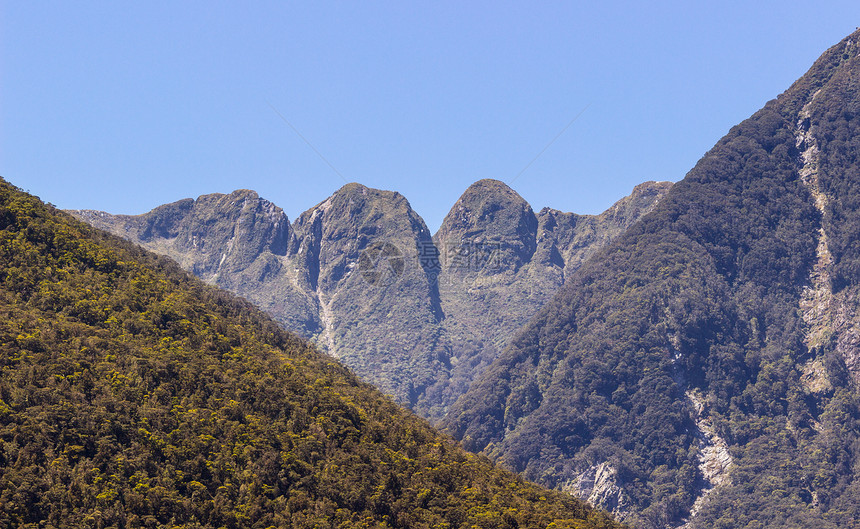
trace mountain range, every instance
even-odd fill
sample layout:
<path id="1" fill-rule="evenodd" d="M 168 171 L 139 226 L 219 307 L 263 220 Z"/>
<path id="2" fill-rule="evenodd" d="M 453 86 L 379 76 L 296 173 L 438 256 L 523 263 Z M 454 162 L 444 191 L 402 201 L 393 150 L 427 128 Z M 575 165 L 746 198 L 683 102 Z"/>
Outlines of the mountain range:
<path id="1" fill-rule="evenodd" d="M 494 360 L 516 330 L 523 325 L 554 295 L 565 279 L 591 255 L 651 209 L 672 185 L 668 183 L 643 183 L 601 215 L 578 215 L 545 208 L 536 213 L 524 199 L 502 182 L 482 179 L 465 190 L 432 238 L 424 222 L 401 194 L 348 184 L 291 223 L 281 209 L 249 190 L 207 195 L 163 205 L 144 215 L 125 216 L 96 211 L 71 211 L 80 219 L 172 258 L 200 278 L 249 299 L 288 328 L 308 338 L 353 369 L 360 376 L 426 416 L 438 420 L 484 368 Z"/>
<path id="2" fill-rule="evenodd" d="M 263 202 L 244 202 L 253 214 L 229 229 L 217 228 L 215 246 L 178 227 L 189 217 L 214 228 L 217 222 L 194 212 L 195 200 L 176 203 L 140 217 L 117 217 L 95 212 L 78 212 L 83 218 L 147 245 L 198 245 L 206 259 L 177 260 L 211 282 L 231 281 L 217 271 L 231 266 L 258 289 L 268 275 L 291 278 L 257 304 L 277 315 L 279 299 L 298 308 L 277 319 L 304 332 L 386 391 L 441 424 L 467 447 L 538 483 L 571 493 L 610 510 L 636 528 L 831 528 L 858 527 L 860 515 L 860 391 L 860 29 L 825 52 L 790 88 L 731 130 L 678 183 L 605 233 L 606 223 L 594 221 L 591 229 L 600 243 L 577 255 L 579 217 L 546 210 L 537 213 L 497 181 L 478 181 L 453 208 L 434 237 L 400 195 L 351 184 L 289 225 L 281 213 L 270 215 L 272 230 L 254 227 L 271 209 Z M 245 228 L 251 241 L 268 240 L 264 252 L 233 250 Z M 221 194 L 197 201 L 234 201 Z M 351 350 L 338 348 L 359 342 L 368 346 Z"/>

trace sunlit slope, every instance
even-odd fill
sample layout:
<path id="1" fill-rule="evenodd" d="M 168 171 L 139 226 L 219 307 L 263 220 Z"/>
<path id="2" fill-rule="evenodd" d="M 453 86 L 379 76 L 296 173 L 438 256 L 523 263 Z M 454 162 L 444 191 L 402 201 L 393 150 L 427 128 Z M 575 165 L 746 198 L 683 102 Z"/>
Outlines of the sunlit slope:
<path id="1" fill-rule="evenodd" d="M 321 355 L 248 304 L 190 277 L 173 264 L 78 222 L 3 182 L 0 186 L 0 527 L 615 527 L 614 523 L 570 497 L 541 490 L 469 454 L 356 378 L 333 360 Z"/>

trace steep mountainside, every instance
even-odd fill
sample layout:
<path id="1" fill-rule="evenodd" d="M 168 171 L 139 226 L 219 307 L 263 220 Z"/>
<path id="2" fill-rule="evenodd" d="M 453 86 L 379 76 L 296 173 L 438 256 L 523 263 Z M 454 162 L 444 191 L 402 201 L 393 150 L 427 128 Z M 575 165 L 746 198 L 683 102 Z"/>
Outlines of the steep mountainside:
<path id="1" fill-rule="evenodd" d="M 250 191 L 237 191 L 228 195 L 207 195 L 162 206 L 142 216 L 123 216 L 91 211 L 72 212 L 79 218 L 170 257 L 201 278 L 243 296 L 349 365 L 357 374 L 429 417 L 438 419 L 506 345 L 516 328 L 528 321 L 590 253 L 614 238 L 654 205 L 670 187 L 669 183 L 645 183 L 600 216 L 585 216 L 545 209 L 536 215 L 522 198 L 500 181 L 482 180 L 468 189 L 447 216 L 438 234 L 432 238 L 422 220 L 401 194 L 349 184 L 290 224 L 281 210 Z"/>
<path id="2" fill-rule="evenodd" d="M 361 377 L 406 403 L 414 403 L 425 387 L 443 372 L 450 353 L 440 339 L 439 321 L 441 317 L 431 281 L 416 257 L 417 247 L 430 241 L 430 234 L 423 221 L 411 208 L 407 200 L 400 193 L 370 189 L 357 184 L 349 184 L 322 203 L 301 215 L 293 225 L 300 243 L 292 265 L 309 280 L 301 284 L 318 299 L 323 330 L 316 341 L 357 372 Z"/>
<path id="3" fill-rule="evenodd" d="M 527 323 L 563 284 L 566 276 L 578 268 L 585 259 L 619 235 L 655 205 L 671 186 L 669 182 L 649 182 L 637 186 L 629 196 L 622 199 L 600 215 L 580 215 L 544 208 L 536 215 L 525 200 L 503 183 L 492 180 L 482 180 L 470 186 L 450 210 L 433 240 L 440 255 L 438 288 L 443 318 L 442 325 L 453 354 L 450 371 L 427 390 L 426 400 L 442 412 L 461 395 L 508 343 L 515 331 Z"/>
<path id="4" fill-rule="evenodd" d="M 446 423 L 470 450 L 482 451 L 536 481 L 572 492 L 608 508 L 640 527 L 856 527 L 860 514 L 860 258 L 860 30 L 826 52 L 803 78 L 749 119 L 732 129 L 653 210 L 569 277 L 558 296 L 546 306 L 452 408 Z"/>
<path id="5" fill-rule="evenodd" d="M 440 339 L 438 296 L 416 257 L 416 248 L 432 239 L 425 225 L 401 194 L 349 184 L 320 204 L 302 214 L 291 226 L 281 210 L 252 191 L 240 190 L 227 195 L 215 194 L 162 206 L 147 214 L 136 216 L 116 216 L 94 211 L 74 212 L 79 218 L 175 259 L 180 265 L 207 281 L 249 299 L 287 327 L 313 340 L 318 346 L 342 360 L 366 380 L 405 403 L 414 403 L 429 381 L 440 377 L 450 353 Z"/>
<path id="6" fill-rule="evenodd" d="M 222 528 L 263 527 L 330 528 L 499 527 L 606 528 L 619 527 L 606 516 L 565 495 L 543 490 L 491 465 L 486 459 L 471 455 L 378 392 L 243 301 L 199 282 L 166 260 L 89 227 L 0 181 L 0 527 L 173 527 Z"/>

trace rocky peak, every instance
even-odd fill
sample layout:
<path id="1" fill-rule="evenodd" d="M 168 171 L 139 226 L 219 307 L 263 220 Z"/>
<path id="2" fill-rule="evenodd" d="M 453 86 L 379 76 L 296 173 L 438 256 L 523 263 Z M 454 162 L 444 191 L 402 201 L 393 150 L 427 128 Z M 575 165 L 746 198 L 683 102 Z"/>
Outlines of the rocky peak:
<path id="1" fill-rule="evenodd" d="M 124 217 L 98 212 L 75 212 L 86 221 L 171 257 L 203 279 L 247 297 L 289 327 L 314 340 L 322 348 L 346 362 L 356 373 L 428 416 L 438 418 L 505 346 L 509 338 L 558 290 L 569 267 L 561 256 L 570 254 L 571 241 L 578 241 L 577 252 L 589 241 L 605 242 L 601 232 L 615 231 L 614 218 L 603 225 L 588 224 L 593 217 L 542 209 L 541 225 L 529 204 L 508 186 L 496 180 L 480 180 L 467 189 L 451 210 L 434 242 L 425 224 L 403 195 L 350 182 L 322 202 L 302 213 L 291 226 L 281 210 L 248 189 L 226 194 L 212 194 L 168 204 L 143 215 Z M 576 228 L 581 224 L 590 235 L 579 237 Z"/>
<path id="2" fill-rule="evenodd" d="M 194 208 L 202 213 L 197 219 L 203 224 L 200 228 L 208 228 L 217 223 L 226 221 L 232 224 L 233 255 L 229 257 L 235 266 L 245 266 L 263 252 L 268 251 L 275 255 L 285 255 L 290 241 L 291 231 L 289 220 L 281 209 L 267 200 L 260 198 L 256 192 L 248 190 L 239 190 L 227 195 L 208 195 L 198 198 Z M 226 227 L 225 234 L 231 231 Z"/>
<path id="3" fill-rule="evenodd" d="M 260 198 L 256 192 L 248 190 L 238 190 L 228 194 L 209 194 L 198 197 L 177 224 L 172 245 L 177 252 L 198 254 L 196 273 L 202 277 L 218 274 L 228 270 L 241 270 L 247 267 L 262 253 L 269 252 L 275 255 L 285 255 L 291 238 L 291 230 L 289 220 L 282 210 L 267 200 Z M 156 220 L 160 212 L 155 210 L 148 214 Z"/>
<path id="4" fill-rule="evenodd" d="M 298 245 L 295 264 L 300 284 L 317 300 L 322 330 L 315 338 L 318 344 L 347 363 L 356 373 L 406 403 L 413 404 L 428 384 L 440 377 L 449 354 L 439 338 L 438 321 L 441 317 L 437 292 L 417 252 L 433 244 L 427 227 L 405 198 L 397 192 L 373 189 L 352 182 L 344 186 L 324 201 L 300 215 L 294 225 Z"/>
<path id="5" fill-rule="evenodd" d="M 536 249 L 537 218 L 529 204 L 517 193 L 501 181 L 484 178 L 472 184 L 461 196 L 448 213 L 434 239 L 442 254 L 445 267 L 450 268 L 456 258 L 462 257 L 467 253 L 478 252 L 482 249 L 489 254 L 491 249 L 499 252 L 498 267 L 487 271 L 491 272 L 517 269 L 530 260 Z"/>
<path id="6" fill-rule="evenodd" d="M 400 193 L 369 188 L 357 183 L 351 183 L 342 187 L 324 201 L 300 215 L 295 224 L 295 229 L 307 234 L 310 226 L 317 222 L 328 238 L 358 237 L 371 238 L 402 222 L 401 217 L 405 217 L 409 223 L 410 230 L 429 233 L 420 218 L 412 209 L 408 201 Z M 415 220 L 420 220 L 416 225 Z"/>
<path id="7" fill-rule="evenodd" d="M 429 231 L 420 217 L 401 193 L 369 188 L 357 183 L 350 183 L 341 188 L 323 202 L 301 214 L 294 224 L 295 233 L 301 244 L 303 259 L 310 263 L 315 262 L 310 268 L 318 268 L 318 275 L 310 283 L 324 289 L 330 289 L 348 273 L 347 267 L 356 267 L 361 252 L 371 246 L 387 243 L 393 245 L 404 255 L 414 256 L 420 241 L 430 241 Z"/>
<path id="8" fill-rule="evenodd" d="M 189 198 L 161 206 L 141 215 L 112 215 L 100 212 L 77 211 L 72 213 L 98 227 L 109 230 L 171 257 L 203 279 L 214 280 L 221 272 L 243 270 L 262 253 L 285 255 L 292 239 L 292 232 L 289 221 L 282 209 L 250 190 L 237 190 L 229 194 L 218 193 L 203 195 L 194 200 Z"/>

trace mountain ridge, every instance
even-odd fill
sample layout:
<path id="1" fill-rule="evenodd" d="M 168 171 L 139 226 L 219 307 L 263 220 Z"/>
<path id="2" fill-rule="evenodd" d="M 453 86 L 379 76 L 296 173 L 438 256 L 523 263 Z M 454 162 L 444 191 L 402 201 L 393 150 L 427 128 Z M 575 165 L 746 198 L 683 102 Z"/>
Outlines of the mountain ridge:
<path id="1" fill-rule="evenodd" d="M 563 269 L 575 256 L 564 243 L 580 219 L 547 210 L 543 215 L 489 181 L 479 181 L 452 210 L 450 222 L 433 237 L 432 245 L 406 228 L 419 259 L 408 258 L 399 245 L 367 245 L 370 267 L 361 269 L 361 258 L 329 268 L 334 278 L 359 277 L 388 289 L 402 274 L 437 289 L 442 316 L 460 312 L 472 318 L 441 318 L 429 302 L 432 339 L 450 338 L 405 370 L 401 398 L 432 417 L 444 416 L 444 424 L 464 445 L 537 482 L 598 503 L 635 526 L 645 528 L 854 527 L 860 517 L 860 276 L 860 29 L 825 52 L 798 81 L 730 131 L 650 210 L 568 272 Z M 475 334 L 474 328 L 503 327 L 487 315 L 516 318 L 525 313 L 505 314 L 506 297 L 529 301 L 528 292 L 544 297 L 524 326 L 496 350 L 490 341 L 500 333 Z M 485 201 L 480 189 L 498 194 L 497 201 Z M 470 314 L 469 306 L 493 307 L 484 313 Z M 363 295 L 346 312 L 369 304 Z M 487 219 L 508 219 L 496 226 Z"/>
<path id="2" fill-rule="evenodd" d="M 254 301 L 290 329 L 311 338 L 365 378 L 428 417 L 439 419 L 474 378 L 500 351 L 515 328 L 525 323 L 564 281 L 565 271 L 577 267 L 592 250 L 612 239 L 662 197 L 671 183 L 644 183 L 601 216 L 576 215 L 543 208 L 537 215 L 522 197 L 502 182 L 486 179 L 472 184 L 454 206 L 433 237 L 422 220 L 398 192 L 374 190 L 357 183 L 349 183 L 290 223 L 281 210 L 252 191 L 245 190 L 181 200 L 139 216 L 117 216 L 95 211 L 71 212 L 79 218 L 169 256 L 200 277 Z M 237 229 L 239 225 L 257 227 L 258 234 Z M 495 299 L 490 310 L 483 307 L 488 299 Z M 172 235 L 159 238 L 152 233 Z M 469 218 L 457 218 L 467 211 Z"/>

